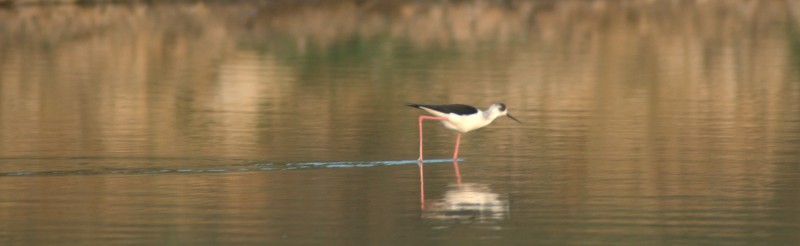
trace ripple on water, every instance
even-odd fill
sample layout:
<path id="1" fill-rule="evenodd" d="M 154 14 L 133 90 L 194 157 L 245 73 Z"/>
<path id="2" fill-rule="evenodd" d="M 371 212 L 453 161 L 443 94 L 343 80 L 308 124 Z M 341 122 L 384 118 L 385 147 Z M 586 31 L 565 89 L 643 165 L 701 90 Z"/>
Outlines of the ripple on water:
<path id="1" fill-rule="evenodd" d="M 103 168 L 72 170 L 53 170 L 31 171 L 12 171 L 0 172 L 0 176 L 43 176 L 66 175 L 90 175 L 113 174 L 153 174 L 176 173 L 222 173 L 241 172 L 264 171 L 281 171 L 305 169 L 320 168 L 358 168 L 417 164 L 418 160 L 390 160 L 386 161 L 360 161 L 350 162 L 346 161 L 330 162 L 265 162 L 250 162 L 220 166 L 212 166 L 196 168 L 178 167 L 130 168 L 121 168 L 113 169 Z M 453 159 L 432 159 L 425 160 L 425 164 L 446 163 L 451 163 Z"/>

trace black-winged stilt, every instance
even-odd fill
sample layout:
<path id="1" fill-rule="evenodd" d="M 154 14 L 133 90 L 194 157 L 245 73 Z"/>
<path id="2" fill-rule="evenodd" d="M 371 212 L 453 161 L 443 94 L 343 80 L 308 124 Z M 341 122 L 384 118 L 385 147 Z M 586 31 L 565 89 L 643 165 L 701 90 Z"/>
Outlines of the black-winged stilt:
<path id="1" fill-rule="evenodd" d="M 461 134 L 487 126 L 497 118 L 501 116 L 507 116 L 520 124 L 521 122 L 509 114 L 505 104 L 501 103 L 495 103 L 485 110 L 480 110 L 472 106 L 461 104 L 435 105 L 417 104 L 407 104 L 407 106 L 419 108 L 424 110 L 435 116 L 420 115 L 419 120 L 420 142 L 420 154 L 419 159 L 420 163 L 423 159 L 423 135 L 422 124 L 424 119 L 433 120 L 440 120 L 448 128 L 458 132 L 453 160 L 457 160 Z"/>

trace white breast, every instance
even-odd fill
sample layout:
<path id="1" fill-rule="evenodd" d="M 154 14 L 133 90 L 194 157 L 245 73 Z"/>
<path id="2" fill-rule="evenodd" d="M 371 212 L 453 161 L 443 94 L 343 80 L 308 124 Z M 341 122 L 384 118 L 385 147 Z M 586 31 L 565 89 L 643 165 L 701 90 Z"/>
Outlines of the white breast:
<path id="1" fill-rule="evenodd" d="M 446 121 L 442 121 L 443 125 L 448 128 L 454 130 L 464 133 L 477 129 L 481 128 L 491 123 L 495 118 L 487 118 L 483 112 L 480 112 L 476 114 L 468 115 L 459 115 L 451 113 L 446 114 L 433 110 L 426 108 L 421 108 L 438 117 L 444 117 L 449 119 Z"/>
<path id="2" fill-rule="evenodd" d="M 442 121 L 445 127 L 464 133 L 477 129 L 481 128 L 492 122 L 488 119 L 483 116 L 483 114 L 477 114 L 469 115 L 465 116 L 452 114 L 445 115 L 450 120 L 446 121 Z"/>

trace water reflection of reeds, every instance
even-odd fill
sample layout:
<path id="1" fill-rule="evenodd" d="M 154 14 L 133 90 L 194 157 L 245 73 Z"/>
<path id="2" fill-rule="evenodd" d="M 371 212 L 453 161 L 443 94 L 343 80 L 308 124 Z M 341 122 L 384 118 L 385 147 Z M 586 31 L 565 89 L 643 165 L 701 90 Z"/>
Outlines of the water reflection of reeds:
<path id="1" fill-rule="evenodd" d="M 725 191 L 735 200 L 763 196 L 758 188 L 786 182 L 785 189 L 773 191 L 778 205 L 798 204 L 796 178 L 780 173 L 798 173 L 792 166 L 776 164 L 797 161 L 800 114 L 798 72 L 797 4 L 790 1 L 549 1 L 461 2 L 450 4 L 402 2 L 360 4 L 348 1 L 337 1 L 314 5 L 279 3 L 112 5 L 83 6 L 67 5 L 0 8 L 0 156 L 88 156 L 97 155 L 152 156 L 194 155 L 278 161 L 302 160 L 397 159 L 414 156 L 414 117 L 399 110 L 382 113 L 407 101 L 432 100 L 483 104 L 502 98 L 531 123 L 523 128 L 497 127 L 516 131 L 504 138 L 476 138 L 474 149 L 492 146 L 512 156 L 566 158 L 578 158 L 586 162 L 563 171 L 568 180 L 626 180 L 649 176 L 654 183 L 640 183 L 615 189 L 614 184 L 572 182 L 559 188 L 563 194 L 616 195 L 667 196 L 694 190 L 699 197 Z M 590 206 L 588 201 L 565 195 L 565 203 Z M 703 173 L 724 172 L 723 180 L 705 180 Z M 680 207 L 686 204 L 642 204 L 642 206 Z M 761 179 L 747 179 L 750 174 L 760 174 Z M 670 163 L 674 165 L 646 165 L 642 163 Z"/>
<path id="2" fill-rule="evenodd" d="M 663 107 L 679 112 L 704 105 L 717 105 L 720 113 L 742 106 L 740 112 L 775 107 L 787 107 L 798 90 L 787 83 L 793 62 L 785 56 L 791 44 L 786 30 L 791 20 L 785 2 L 716 1 L 706 2 L 576 1 L 428 4 L 401 2 L 358 4 L 344 0 L 318 5 L 284 3 L 147 5 L 102 5 L 89 8 L 73 5 L 3 9 L 0 15 L 2 20 L 3 80 L 6 101 L 23 100 L 34 104 L 9 104 L 7 112 L 33 114 L 26 118 L 41 124 L 46 116 L 69 124 L 64 129 L 73 129 L 79 121 L 98 121 L 90 124 L 124 122 L 141 124 L 142 130 L 162 125 L 148 125 L 144 120 L 190 124 L 180 117 L 187 108 L 215 109 L 219 107 L 254 108 L 266 100 L 278 105 L 306 93 L 327 93 L 328 90 L 304 89 L 319 86 L 341 66 L 358 67 L 388 61 L 389 77 L 404 69 L 427 73 L 423 78 L 391 78 L 387 79 L 424 79 L 432 88 L 429 93 L 440 93 L 454 101 L 470 101 L 460 88 L 463 83 L 491 98 L 506 98 L 525 108 L 595 110 L 599 102 L 608 107 L 632 107 L 610 113 L 643 112 L 645 103 L 630 103 L 613 100 L 632 93 L 690 103 L 677 106 L 668 102 Z M 357 105 L 374 101 L 375 87 L 359 86 L 372 78 L 342 78 L 357 81 L 336 104 Z M 330 102 L 328 94 L 311 94 L 299 108 Z M 251 91 L 254 95 L 215 100 L 186 100 L 224 94 Z M 417 52 L 442 53 L 433 57 L 423 55 L 398 65 L 396 55 L 413 55 Z M 145 143 L 170 148 L 182 140 L 172 138 Z M 257 114 L 239 115 L 232 122 L 257 122 Z M 415 84 L 393 83 L 393 91 L 412 91 Z M 19 129 L 33 122 L 9 121 L 5 129 Z M 368 55 L 340 60 L 341 52 L 364 52 Z M 768 110 L 776 117 L 789 117 L 782 108 Z M 53 82 L 73 80 L 85 81 L 83 86 Z M 287 69 L 255 71 L 267 65 Z M 352 51 L 344 50 L 355 40 L 360 43 Z M 327 112 L 310 108 L 300 108 L 316 114 Z M 250 69 L 240 63 L 256 61 Z M 739 98 L 751 98 L 753 102 L 742 103 Z M 470 59 L 454 59 L 447 56 L 465 56 Z M 227 104 L 225 100 L 248 100 Z M 46 66 L 35 63 L 43 61 L 53 63 Z M 299 76 L 303 81 L 292 81 L 292 76 Z M 164 131 L 179 130 L 169 125 Z M 15 117 L 17 113 L 5 113 L 6 117 Z M 154 96 L 147 91 L 163 91 Z M 179 136 L 178 131 L 166 136 Z"/>
<path id="3" fill-rule="evenodd" d="M 438 95 L 452 101 L 469 101 L 473 97 L 505 98 L 519 107 L 549 111 L 596 110 L 619 118 L 667 112 L 667 116 L 656 119 L 660 125 L 675 125 L 668 113 L 711 112 L 738 119 L 725 124 L 764 125 L 761 119 L 784 119 L 764 131 L 781 132 L 797 119 L 788 112 L 796 112 L 797 84 L 784 82 L 794 77 L 791 58 L 790 11 L 797 7 L 776 1 L 645 2 L 577 1 L 428 4 L 401 2 L 359 4 L 346 0 L 316 5 L 281 3 L 246 4 L 106 5 L 91 7 L 64 5 L 3 9 L 0 13 L 4 111 L 6 133 L 34 136 L 49 132 L 48 139 L 105 139 L 76 146 L 52 141 L 52 149 L 124 149 L 152 146 L 170 153 L 203 127 L 254 128 L 265 120 L 273 127 L 317 129 L 316 137 L 332 136 L 335 116 L 319 117 L 334 110 L 319 110 L 317 105 L 334 104 L 344 108 L 376 102 L 378 88 L 367 85 L 376 78 L 352 77 L 376 72 L 380 81 L 422 80 L 430 89 L 415 97 L 423 98 Z M 292 118 L 313 118 L 324 122 L 288 123 L 290 118 L 259 119 L 259 114 L 242 112 L 201 115 L 186 114 L 192 110 L 257 112 L 262 105 L 290 105 L 296 99 L 304 100 Z M 226 142 L 286 141 L 279 135 L 260 140 L 247 132 L 196 137 L 201 141 Z M 329 88 L 343 68 L 351 69 L 340 79 L 352 82 L 332 99 Z M 401 91 L 415 91 L 420 83 L 388 83 L 399 98 L 414 97 Z M 681 132 L 719 126 L 669 128 L 663 137 L 686 135 L 689 141 L 700 134 Z M 748 144 L 746 133 L 730 127 L 729 134 Z M 22 147 L 5 137 L 8 152 Z M 464 83 L 481 95 L 467 94 L 462 88 Z M 622 121 L 605 127 L 633 128 Z M 370 113 L 355 113 L 347 117 L 369 118 Z M 186 125 L 198 127 L 182 133 Z M 89 126 L 100 125 L 110 129 L 97 129 Z"/>

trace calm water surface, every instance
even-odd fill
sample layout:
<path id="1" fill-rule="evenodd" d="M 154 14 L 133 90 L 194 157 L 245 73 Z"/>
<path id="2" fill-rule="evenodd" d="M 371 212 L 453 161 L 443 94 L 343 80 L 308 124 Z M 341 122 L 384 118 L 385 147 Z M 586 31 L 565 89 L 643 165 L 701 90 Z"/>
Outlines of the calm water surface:
<path id="1" fill-rule="evenodd" d="M 19 5 L 0 8 L 0 244 L 7 245 L 172 245 L 256 244 L 397 245 L 797 245 L 800 240 L 800 7 L 791 1 L 648 1 L 557 1 L 425 3 L 418 2 L 358 3 L 343 1 L 300 3 L 263 1 L 251 3 L 196 3 L 153 5 Z M 463 136 L 459 163 L 449 161 L 456 135 L 434 122 L 426 123 L 426 162 L 423 181 L 415 161 L 418 154 L 417 116 L 423 112 L 402 105 L 409 103 L 465 103 L 483 106 L 502 101 L 524 125 L 502 118 L 486 128 Z"/>

